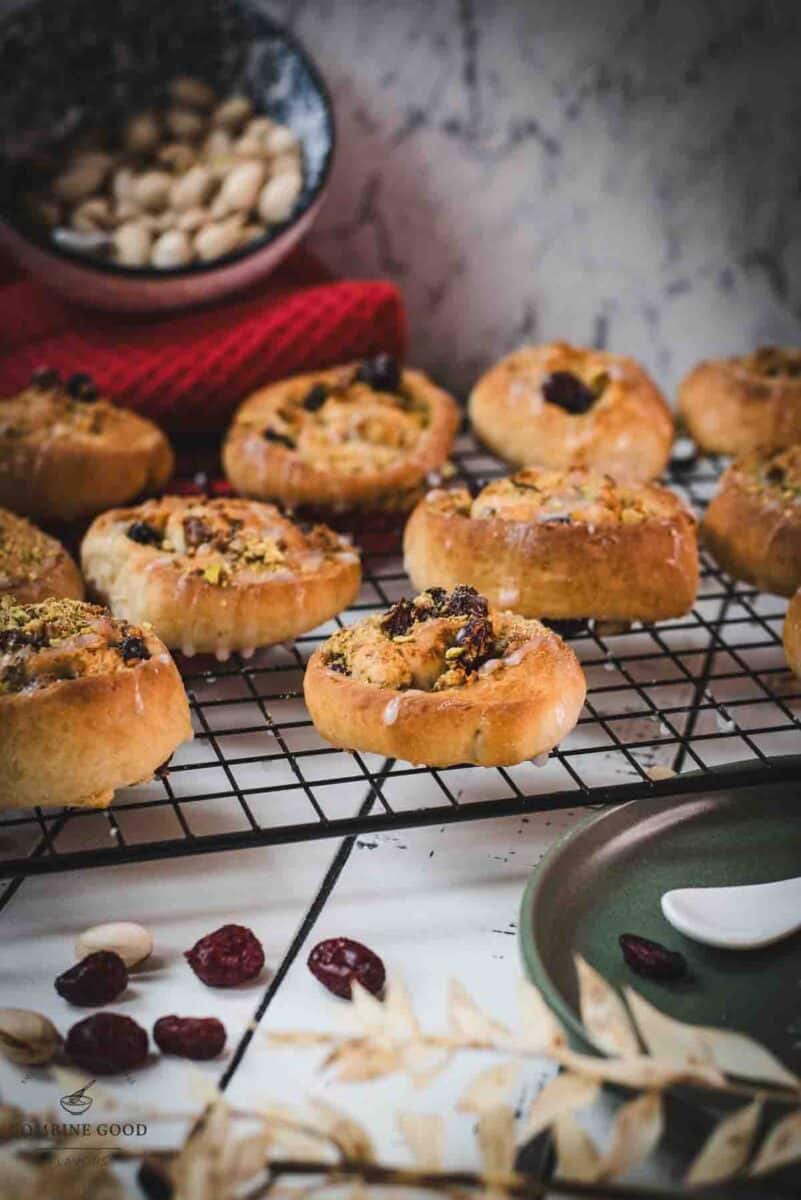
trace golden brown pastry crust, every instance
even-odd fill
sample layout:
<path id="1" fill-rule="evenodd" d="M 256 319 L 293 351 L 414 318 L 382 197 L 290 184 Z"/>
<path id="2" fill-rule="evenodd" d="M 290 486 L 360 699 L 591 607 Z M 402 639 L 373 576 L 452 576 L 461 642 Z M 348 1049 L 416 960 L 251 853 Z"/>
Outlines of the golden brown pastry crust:
<path id="1" fill-rule="evenodd" d="M 795 593 L 790 602 L 786 615 L 783 630 L 783 645 L 788 664 L 792 672 L 797 676 L 801 677 L 801 591 Z"/>
<path id="2" fill-rule="evenodd" d="M 631 358 L 556 342 L 543 345 L 524 347 L 497 362 L 476 384 L 469 399 L 469 416 L 478 435 L 494 452 L 515 465 L 535 464 L 563 468 L 574 465 L 589 466 L 622 479 L 643 480 L 659 475 L 668 461 L 674 432 L 672 416 L 666 401 L 646 371 Z M 598 396 L 587 412 L 575 414 L 546 399 L 542 387 L 557 372 L 572 374 Z"/>
<path id="3" fill-rule="evenodd" d="M 50 597 L 81 599 L 84 594 L 83 581 L 75 563 L 59 542 L 24 519 L 0 507 L 0 595 L 14 596 L 18 603 L 35 603 Z"/>
<path id="4" fill-rule="evenodd" d="M 91 516 L 113 505 L 128 502 L 141 493 L 161 489 L 173 471 L 174 458 L 166 436 L 150 421 L 101 397 L 94 399 L 91 381 L 83 390 L 87 398 L 72 395 L 51 373 L 39 375 L 20 395 L 0 400 L 0 503 L 16 512 L 45 521 L 66 521 Z"/>
<path id="5" fill-rule="evenodd" d="M 296 376 L 263 388 L 245 400 L 235 416 L 223 448 L 224 469 L 233 486 L 242 494 L 292 505 L 316 505 L 338 509 L 365 508 L 407 511 L 423 491 L 427 476 L 446 462 L 460 421 L 456 401 L 419 371 L 403 369 L 399 393 L 380 391 L 355 380 L 358 364 Z M 303 406 L 309 395 L 317 386 L 327 389 L 327 398 L 317 407 Z"/>
<path id="6" fill-rule="evenodd" d="M 699 446 L 707 452 L 740 455 L 756 449 L 771 450 L 789 446 L 801 440 L 801 350 L 762 346 L 752 354 L 701 362 L 684 379 L 679 388 L 679 410 L 690 433 Z"/>
<path id="7" fill-rule="evenodd" d="M 272 505 L 242 499 L 166 496 L 132 508 L 111 510 L 95 520 L 82 543 L 82 564 L 89 587 L 119 617 L 150 624 L 166 644 L 187 654 L 210 651 L 225 659 L 233 650 L 252 652 L 255 647 L 293 638 L 337 614 L 353 600 L 361 584 L 360 558 L 349 542 L 323 525 L 301 528 Z"/>
<path id="8" fill-rule="evenodd" d="M 701 538 L 719 564 L 734 577 L 754 584 L 762 590 L 790 597 L 801 584 L 801 444 L 786 449 L 767 454 L 753 453 L 738 459 L 725 472 L 701 524 Z"/>
<path id="9" fill-rule="evenodd" d="M 314 652 L 303 680 L 306 703 L 318 732 L 335 746 L 366 751 L 433 766 L 447 766 L 467 762 L 485 766 L 513 764 L 549 751 L 576 724 L 585 696 L 585 677 L 573 652 L 551 629 L 508 612 L 487 611 L 486 601 L 470 588 L 458 588 L 448 595 L 439 588 L 393 606 L 384 616 L 373 616 L 336 634 Z"/>
<path id="10" fill-rule="evenodd" d="M 510 477 L 488 484 L 473 501 L 465 488 L 432 491 L 417 505 L 404 531 L 405 568 L 417 588 L 469 583 L 487 597 L 493 607 L 511 608 L 526 617 L 575 618 L 651 622 L 685 614 L 693 604 L 698 586 L 698 557 L 694 517 L 675 494 L 656 484 L 616 483 L 612 478 L 580 467 L 567 471 L 530 466 Z"/>
<path id="11" fill-rule="evenodd" d="M 103 608 L 72 600 L 49 600 L 37 605 L 19 605 L 10 598 L 0 598 L 0 808 L 46 806 L 107 807 L 115 789 L 146 780 L 191 733 L 187 700 L 179 674 L 166 648 L 151 632 L 113 619 Z"/>

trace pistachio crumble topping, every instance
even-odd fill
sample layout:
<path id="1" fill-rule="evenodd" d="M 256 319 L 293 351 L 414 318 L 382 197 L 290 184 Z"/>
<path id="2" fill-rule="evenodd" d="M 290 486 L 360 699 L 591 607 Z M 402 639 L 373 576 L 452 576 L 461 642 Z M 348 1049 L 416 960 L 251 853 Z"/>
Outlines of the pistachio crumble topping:
<path id="1" fill-rule="evenodd" d="M 774 500 L 791 505 L 797 505 L 801 499 L 801 445 L 795 445 L 766 456 L 758 453 L 748 455 L 736 462 L 731 469 L 732 475 L 738 478 L 747 491 L 753 493 L 762 493 Z"/>
<path id="2" fill-rule="evenodd" d="M 320 379 L 309 386 L 307 381 L 289 382 L 281 395 L 275 395 L 253 420 L 259 421 L 261 434 L 266 441 L 294 453 L 307 462 L 327 470 L 356 475 L 385 467 L 412 451 L 430 422 L 429 405 L 404 386 L 403 374 L 396 360 L 384 354 L 335 372 L 321 373 Z"/>
<path id="3" fill-rule="evenodd" d="M 145 548 L 145 557 L 158 561 L 169 561 L 185 575 L 201 578 L 211 586 L 224 588 L 234 583 L 312 573 L 327 561 L 356 561 L 356 553 L 348 540 L 321 524 L 301 525 L 291 521 L 274 505 L 238 499 L 168 496 L 141 504 L 136 509 L 122 510 L 117 516 L 117 523 L 130 541 Z"/>
<path id="4" fill-rule="evenodd" d="M 429 588 L 411 600 L 402 598 L 384 614 L 372 616 L 354 626 L 339 631 L 330 638 L 324 649 L 324 663 L 330 670 L 380 687 L 401 690 L 415 689 L 437 692 L 469 685 L 495 669 L 516 665 L 514 652 L 538 634 L 547 635 L 541 623 L 510 614 L 490 611 L 487 600 L 471 587 L 461 584 L 450 592 L 438 587 Z"/>
<path id="5" fill-rule="evenodd" d="M 489 482 L 473 499 L 464 488 L 429 493 L 428 500 L 444 511 L 476 519 L 496 518 L 507 521 L 531 522 L 541 524 L 579 524 L 590 527 L 638 524 L 648 519 L 669 518 L 675 516 L 678 501 L 675 495 L 657 485 L 616 482 L 612 477 L 587 468 L 557 469 L 528 466 L 509 477 Z"/>
<path id="6" fill-rule="evenodd" d="M 132 667 L 151 657 L 145 630 L 124 621 L 115 619 L 104 607 L 70 599 L 49 599 L 37 604 L 19 604 L 10 597 L 0 597 L 0 695 L 38 689 L 61 680 L 76 679 L 84 676 L 109 673 Z"/>
<path id="7" fill-rule="evenodd" d="M 53 539 L 26 520 L 0 507 L 0 590 L 37 578 L 56 557 L 62 553 L 60 546 Z"/>
<path id="8" fill-rule="evenodd" d="M 801 350 L 788 349 L 774 346 L 762 346 L 752 353 L 739 360 L 746 369 L 756 374 L 772 378 L 795 379 L 801 378 Z"/>
<path id="9" fill-rule="evenodd" d="M 127 412 L 100 395 L 99 389 L 90 376 L 84 373 L 77 373 L 64 380 L 55 370 L 41 368 L 34 372 L 27 388 L 15 396 L 0 399 L 0 439 L 14 440 L 49 441 L 54 438 L 77 435 L 96 436 L 106 431 L 112 425 L 129 418 Z"/>
<path id="10" fill-rule="evenodd" d="M 588 351 L 563 342 L 557 342 L 541 349 L 533 356 L 530 348 L 523 348 L 507 356 L 501 364 L 509 379 L 509 387 L 519 396 L 537 395 L 546 402 L 561 409 L 570 416 L 579 417 L 589 412 L 599 404 L 607 402 L 613 393 L 609 386 L 613 381 L 620 382 L 621 374 L 620 360 L 616 356 L 600 351 Z"/>

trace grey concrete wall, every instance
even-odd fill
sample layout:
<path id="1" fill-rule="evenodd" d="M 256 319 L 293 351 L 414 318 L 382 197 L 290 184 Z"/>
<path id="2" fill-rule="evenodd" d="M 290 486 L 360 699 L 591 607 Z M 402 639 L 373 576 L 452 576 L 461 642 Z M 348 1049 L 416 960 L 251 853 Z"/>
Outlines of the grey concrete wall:
<path id="1" fill-rule="evenodd" d="M 312 240 L 322 255 L 344 274 L 389 276 L 402 286 L 411 311 L 414 357 L 453 386 L 464 388 L 485 364 L 523 339 L 563 337 L 640 355 L 669 390 L 694 360 L 772 340 L 799 341 L 801 313 L 801 145 L 801 6 L 791 0 L 549 0 L 420 0 L 391 4 L 376 0 L 275 0 L 266 7 L 304 40 L 330 81 L 336 101 L 341 143 L 329 200 Z"/>

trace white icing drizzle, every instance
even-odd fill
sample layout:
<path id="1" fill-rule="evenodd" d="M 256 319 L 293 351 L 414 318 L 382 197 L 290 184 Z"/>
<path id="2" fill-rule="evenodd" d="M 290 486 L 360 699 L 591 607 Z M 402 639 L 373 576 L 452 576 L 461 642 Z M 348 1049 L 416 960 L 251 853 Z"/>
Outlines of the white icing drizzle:
<path id="1" fill-rule="evenodd" d="M 514 604 L 519 598 L 519 589 L 514 586 L 507 586 L 500 589 L 498 596 L 498 601 L 500 605 L 507 606 Z"/>
<path id="2" fill-rule="evenodd" d="M 225 662 L 230 658 L 231 652 L 230 647 L 224 646 L 218 646 L 215 650 L 215 658 L 220 662 Z"/>
<path id="3" fill-rule="evenodd" d="M 536 518 L 539 523 L 557 522 L 570 519 L 571 513 L 565 508 L 561 509 L 542 511 L 538 512 Z"/>
<path id="4" fill-rule="evenodd" d="M 149 573 L 162 568 L 173 561 L 169 555 L 157 552 L 141 569 L 145 573 Z M 179 579 L 179 588 L 183 581 Z"/>
<path id="5" fill-rule="evenodd" d="M 502 660 L 495 658 L 488 659 L 479 667 L 478 672 L 479 677 L 487 676 L 493 673 L 503 665 Z"/>
<path id="6" fill-rule="evenodd" d="M 383 723 L 388 726 L 394 725 L 398 717 L 401 697 L 397 696 L 389 700 L 385 707 L 383 714 Z"/>
<path id="7" fill-rule="evenodd" d="M 189 657 L 194 656 L 195 652 L 195 648 L 194 644 L 186 640 L 181 647 L 181 651 L 184 656 Z"/>
<path id="8" fill-rule="evenodd" d="M 239 652 L 244 659 L 248 659 L 252 658 L 255 652 L 255 646 L 248 646 L 246 647 L 242 647 Z"/>
<path id="9" fill-rule="evenodd" d="M 524 656 L 525 647 L 521 647 L 509 655 L 506 655 L 502 660 L 503 664 L 509 666 L 516 666 L 520 664 Z"/>
<path id="10" fill-rule="evenodd" d="M 527 404 L 533 414 L 542 409 L 543 399 L 539 387 L 539 380 L 526 376 L 516 376 L 510 383 L 508 394 L 509 400 L 514 403 Z"/>
<path id="11" fill-rule="evenodd" d="M 730 733 L 734 731 L 736 727 L 735 722 L 726 714 L 720 710 L 717 710 L 715 716 L 716 725 L 719 732 L 724 733 Z"/>
<path id="12" fill-rule="evenodd" d="M 549 752 L 545 752 L 532 759 L 533 765 L 538 768 L 545 767 L 548 761 L 549 756 Z"/>
<path id="13" fill-rule="evenodd" d="M 69 641 L 70 648 L 78 648 L 89 645 L 97 644 L 98 640 L 98 634 L 94 631 L 74 636 Z"/>

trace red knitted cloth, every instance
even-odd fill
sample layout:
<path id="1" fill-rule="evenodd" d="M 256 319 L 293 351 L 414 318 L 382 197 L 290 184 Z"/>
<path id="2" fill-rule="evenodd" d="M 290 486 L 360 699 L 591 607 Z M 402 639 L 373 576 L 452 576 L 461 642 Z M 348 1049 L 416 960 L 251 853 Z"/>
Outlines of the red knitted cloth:
<path id="1" fill-rule="evenodd" d="M 10 395 L 24 387 L 36 365 L 48 365 L 65 374 L 87 371 L 107 394 L 175 431 L 211 432 L 223 429 L 238 402 L 257 386 L 305 370 L 311 370 L 385 351 L 402 357 L 406 341 L 406 322 L 401 296 L 393 285 L 380 281 L 333 281 L 317 260 L 303 250 L 296 252 L 268 281 L 244 296 L 204 310 L 155 318 L 101 313 L 80 308 L 58 298 L 26 277 L 17 277 L 5 262 L 0 265 L 0 395 Z"/>

